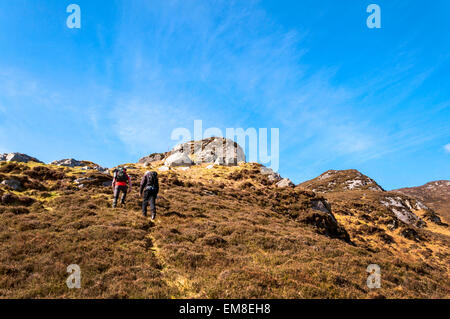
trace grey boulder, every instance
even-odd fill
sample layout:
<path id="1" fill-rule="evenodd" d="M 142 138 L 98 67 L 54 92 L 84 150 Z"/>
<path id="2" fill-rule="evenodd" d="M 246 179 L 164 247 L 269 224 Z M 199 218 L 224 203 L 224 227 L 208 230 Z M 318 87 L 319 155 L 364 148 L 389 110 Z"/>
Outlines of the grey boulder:
<path id="1" fill-rule="evenodd" d="M 245 162 L 246 160 L 244 151 L 239 145 L 232 140 L 220 137 L 213 137 L 197 141 L 192 141 L 175 146 L 172 152 L 181 152 L 189 155 L 193 155 L 196 164 L 206 163 L 224 165 L 236 165 L 240 162 Z"/>
<path id="2" fill-rule="evenodd" d="M 74 159 L 64 159 L 60 160 L 54 161 L 50 164 L 53 165 L 69 167 L 73 167 L 82 166 L 83 164 L 82 162 Z"/>
<path id="3" fill-rule="evenodd" d="M 33 157 L 29 156 L 25 154 L 19 153 L 10 153 L 6 155 L 5 160 L 8 162 L 21 162 L 26 163 L 31 162 L 44 163 Z"/>
<path id="4" fill-rule="evenodd" d="M 8 179 L 10 180 L 4 180 L 1 184 L 5 185 L 16 191 L 20 191 L 22 188 L 21 182 L 17 180 L 13 179 Z"/>
<path id="5" fill-rule="evenodd" d="M 192 160 L 189 158 L 187 154 L 180 152 L 171 155 L 166 159 L 164 165 L 168 167 L 186 166 L 190 166 L 194 164 Z"/>
<path id="6" fill-rule="evenodd" d="M 275 172 L 270 168 L 262 166 L 260 169 L 260 173 L 263 175 L 266 175 L 269 181 L 274 182 L 278 182 L 283 179 L 282 178 L 279 173 Z"/>
<path id="7" fill-rule="evenodd" d="M 276 183 L 276 186 L 280 188 L 290 187 L 294 187 L 295 185 L 290 179 L 286 178 L 283 179 Z"/>

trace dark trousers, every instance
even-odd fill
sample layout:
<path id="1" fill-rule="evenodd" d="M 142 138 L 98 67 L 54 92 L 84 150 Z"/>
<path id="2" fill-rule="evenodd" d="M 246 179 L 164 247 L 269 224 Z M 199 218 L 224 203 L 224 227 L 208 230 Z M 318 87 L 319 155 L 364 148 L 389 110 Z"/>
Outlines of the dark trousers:
<path id="1" fill-rule="evenodd" d="M 113 206 L 116 206 L 120 193 L 122 193 L 121 202 L 123 204 L 125 204 L 126 197 L 127 195 L 128 187 L 126 186 L 116 186 L 114 190 L 114 197 Z"/>
<path id="2" fill-rule="evenodd" d="M 144 191 L 143 201 L 142 206 L 142 213 L 145 215 L 147 215 L 147 208 L 150 203 L 150 209 L 152 214 L 156 214 L 156 209 L 155 202 L 157 194 L 153 193 L 155 192 L 148 191 Z"/>

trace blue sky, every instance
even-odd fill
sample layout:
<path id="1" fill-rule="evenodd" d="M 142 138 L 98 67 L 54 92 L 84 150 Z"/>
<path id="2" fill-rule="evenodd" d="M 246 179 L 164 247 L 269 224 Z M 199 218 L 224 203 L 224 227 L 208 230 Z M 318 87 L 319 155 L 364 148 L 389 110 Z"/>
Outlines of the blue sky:
<path id="1" fill-rule="evenodd" d="M 361 1 L 357 0 L 289 1 L 264 0 L 260 1 L 167 1 L 18 0 L 12 1 L 0 0 L 0 152 L 18 151 L 32 155 L 46 162 L 67 157 L 91 160 L 108 167 L 127 162 L 134 162 L 148 153 L 165 151 L 176 143 L 169 138 L 173 129 L 183 127 L 193 130 L 193 120 L 203 120 L 203 127 L 234 128 L 280 128 L 280 173 L 297 183 L 314 177 L 329 169 L 355 168 L 370 176 L 387 189 L 420 185 L 432 180 L 450 179 L 450 4 L 449 0 L 419 1 Z M 82 29 L 68 29 L 66 8 L 71 2 L 81 6 Z M 368 29 L 366 8 L 373 2 L 381 7 L 382 29 Z"/>

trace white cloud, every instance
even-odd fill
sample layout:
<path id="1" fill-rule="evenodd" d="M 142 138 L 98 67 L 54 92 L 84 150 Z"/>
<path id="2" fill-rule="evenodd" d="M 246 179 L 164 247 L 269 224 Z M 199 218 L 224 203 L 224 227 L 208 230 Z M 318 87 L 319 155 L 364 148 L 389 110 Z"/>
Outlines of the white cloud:
<path id="1" fill-rule="evenodd" d="M 444 150 L 448 153 L 450 153 L 450 143 L 449 143 L 444 146 Z"/>
<path id="2" fill-rule="evenodd" d="M 155 152 L 163 152 L 168 150 L 168 147 L 174 146 L 176 142 L 170 140 L 172 130 L 179 127 L 184 127 L 192 131 L 194 121 L 196 119 L 196 112 L 191 111 L 189 107 L 180 103 L 171 104 L 170 102 L 153 99 L 143 99 L 138 98 L 129 100 L 121 100 L 112 112 L 112 116 L 116 119 L 113 125 L 116 132 L 121 141 L 125 143 L 131 153 L 145 155 Z"/>

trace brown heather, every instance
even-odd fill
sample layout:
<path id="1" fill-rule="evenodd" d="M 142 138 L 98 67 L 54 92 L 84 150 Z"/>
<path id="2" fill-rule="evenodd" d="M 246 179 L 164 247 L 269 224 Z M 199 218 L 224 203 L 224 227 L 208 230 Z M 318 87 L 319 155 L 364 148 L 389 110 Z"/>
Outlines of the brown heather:
<path id="1" fill-rule="evenodd" d="M 419 229 L 400 224 L 393 230 L 387 228 L 393 216 L 379 203 L 378 192 L 361 190 L 319 194 L 301 187 L 278 189 L 259 172 L 259 165 L 254 164 L 208 169 L 198 165 L 186 171 L 174 170 L 159 173 L 161 190 L 157 203 L 158 215 L 155 223 L 141 216 L 137 186 L 133 189 L 125 208 L 111 209 L 111 188 L 100 186 L 112 177 L 98 173 L 85 173 L 81 170 L 41 164 L 1 163 L 0 179 L 13 178 L 21 181 L 25 188 L 19 192 L 0 185 L 0 296 L 4 298 L 383 298 L 448 298 L 450 289 L 448 248 L 450 235 L 447 226 L 428 223 L 426 227 Z M 375 263 L 381 266 L 383 288 L 370 290 L 366 285 L 366 266 Z M 77 263 L 82 269 L 82 288 L 69 290 L 66 285 L 66 266 Z M 332 224 L 328 215 L 312 208 L 312 202 L 327 197 L 339 225 Z M 146 169 L 131 164 L 130 174 L 136 184 Z M 72 180 L 81 177 L 93 178 L 80 189 Z"/>

